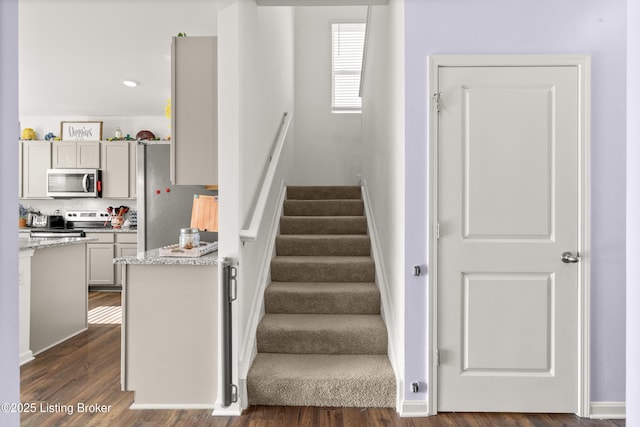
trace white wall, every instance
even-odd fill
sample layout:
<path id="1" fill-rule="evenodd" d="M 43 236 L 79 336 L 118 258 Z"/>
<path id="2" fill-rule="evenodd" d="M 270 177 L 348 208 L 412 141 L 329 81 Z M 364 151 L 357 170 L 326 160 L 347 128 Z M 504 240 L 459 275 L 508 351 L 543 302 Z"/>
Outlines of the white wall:
<path id="1" fill-rule="evenodd" d="M 19 387 L 18 302 L 18 234 L 17 230 L 18 166 L 16 160 L 18 156 L 18 145 L 15 138 L 19 131 L 18 124 L 18 68 L 17 64 L 18 54 L 18 0 L 2 0 L 0 4 L 0 91 L 0 141 L 5 142 L 0 145 L 0 232 L 2 239 L 0 247 L 0 402 L 20 403 Z M 19 412 L 12 413 L 1 410 L 0 415 L 0 426 L 19 426 Z"/>
<path id="2" fill-rule="evenodd" d="M 640 167 L 640 122 L 636 119 L 640 113 L 640 25 L 640 3 L 633 1 L 628 1 L 627 70 L 627 259 L 632 260 L 640 259 Z M 626 340 L 626 408 L 627 426 L 640 426 L 640 357 L 640 311 L 637 306 L 640 302 L 640 262 L 628 262 L 627 267 L 627 296 L 626 305 L 627 309 Z"/>
<path id="3" fill-rule="evenodd" d="M 389 6 L 376 6 L 371 8 L 368 45 L 366 57 L 363 98 L 362 176 L 368 190 L 372 212 L 369 223 L 374 224 L 379 242 L 381 259 L 375 259 L 385 276 L 377 278 L 383 297 L 387 298 L 384 315 L 392 347 L 390 357 L 401 380 L 405 379 L 404 366 L 405 347 L 411 343 L 406 341 L 403 333 L 406 313 L 404 309 L 405 284 L 403 271 L 404 259 L 404 206 L 405 202 L 404 185 L 404 55 L 403 45 L 404 33 L 402 1 L 392 0 Z M 422 319 L 421 323 L 426 326 L 426 319 Z M 408 393 L 406 386 L 402 393 Z M 426 390 L 424 382 L 421 390 Z"/>
<path id="4" fill-rule="evenodd" d="M 361 167 L 361 114 L 331 114 L 331 22 L 341 20 L 366 19 L 366 7 L 347 7 L 309 6 L 295 8 L 295 93 L 296 147 L 295 158 L 296 164 L 294 184 L 307 185 L 335 185 L 358 184 Z"/>
<path id="5" fill-rule="evenodd" d="M 625 401 L 625 189 L 626 122 L 625 118 L 626 24 L 626 1 L 576 0 L 563 1 L 545 0 L 534 2 L 519 0 L 460 0 L 455 2 L 441 1 L 405 0 L 405 26 L 406 142 L 405 147 L 406 169 L 406 194 L 413 196 L 405 202 L 407 236 L 405 264 L 406 272 L 415 259 L 427 260 L 426 202 L 427 184 L 427 123 L 429 119 L 427 77 L 427 59 L 430 54 L 588 53 L 592 55 L 592 164 L 591 168 L 592 194 L 591 224 L 592 228 L 591 351 L 591 401 Z M 426 345 L 407 350 L 407 372 L 420 368 L 427 358 Z M 422 310 L 427 302 L 425 296 L 406 292 L 404 309 L 409 313 Z M 420 333 L 422 326 L 407 322 L 405 334 Z M 419 286 L 426 290 L 426 281 Z M 411 278 L 407 273 L 407 284 Z"/>
<path id="6" fill-rule="evenodd" d="M 293 10 L 288 7 L 258 7 L 253 0 L 222 0 L 218 2 L 219 22 L 219 101 L 220 107 L 219 127 L 219 171 L 220 223 L 225 225 L 219 231 L 220 256 L 239 260 L 238 298 L 234 311 L 234 344 L 236 353 L 234 375 L 244 377 L 250 360 L 246 360 L 244 351 L 252 345 L 246 341 L 255 333 L 252 314 L 261 307 L 263 284 L 258 276 L 264 256 L 274 241 L 267 236 L 268 227 L 262 227 L 256 242 L 240 245 L 239 231 L 249 223 L 268 157 L 284 112 L 294 112 L 294 69 Z M 293 141 L 291 136 L 285 144 L 275 181 L 278 185 L 281 180 L 291 181 L 293 173 Z M 263 223 L 268 223 L 275 206 L 276 193 L 270 196 L 267 208 L 268 213 Z"/>

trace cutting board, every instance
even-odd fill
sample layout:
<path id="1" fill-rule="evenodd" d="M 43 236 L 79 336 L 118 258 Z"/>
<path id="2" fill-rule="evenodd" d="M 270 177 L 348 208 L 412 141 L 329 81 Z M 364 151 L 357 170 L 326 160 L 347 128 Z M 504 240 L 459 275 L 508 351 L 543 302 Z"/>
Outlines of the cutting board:
<path id="1" fill-rule="evenodd" d="M 194 195 L 191 220 L 191 227 L 200 229 L 201 231 L 218 232 L 218 196 Z"/>

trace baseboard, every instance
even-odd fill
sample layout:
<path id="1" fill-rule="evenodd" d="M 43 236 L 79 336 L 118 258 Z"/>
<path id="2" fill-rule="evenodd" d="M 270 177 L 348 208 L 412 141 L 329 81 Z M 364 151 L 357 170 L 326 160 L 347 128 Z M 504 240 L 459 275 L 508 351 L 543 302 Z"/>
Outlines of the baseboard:
<path id="1" fill-rule="evenodd" d="M 228 407 L 223 407 L 218 404 L 216 404 L 213 410 L 211 415 L 219 417 L 221 416 L 225 417 L 238 416 L 242 415 L 243 409 L 240 404 L 237 402 L 232 404 Z"/>
<path id="2" fill-rule="evenodd" d="M 626 418 L 626 402 L 591 402 L 590 407 L 590 418 L 595 419 L 622 419 Z"/>
<path id="3" fill-rule="evenodd" d="M 389 307 L 391 298 L 389 294 L 389 289 L 386 271 L 378 237 L 377 229 L 369 196 L 366 180 L 361 179 L 361 188 L 371 245 L 372 256 L 375 262 L 376 276 L 377 283 L 381 294 L 382 304 L 382 316 L 385 322 L 389 339 L 388 354 L 391 364 L 396 376 L 397 385 L 401 383 L 401 370 L 397 350 L 396 323 L 394 313 Z M 400 408 L 401 402 L 401 391 L 398 386 L 397 401 L 397 408 Z"/>
<path id="4" fill-rule="evenodd" d="M 279 192 L 272 218 L 269 225 L 269 229 L 266 238 L 268 242 L 265 249 L 258 276 L 260 283 L 260 289 L 253 295 L 253 299 L 250 310 L 251 314 L 243 335 L 244 339 L 239 349 L 239 379 L 246 379 L 248 372 L 256 352 L 256 331 L 263 311 L 262 307 L 263 303 L 263 294 L 269 281 L 270 267 L 275 250 L 275 241 L 279 226 L 279 219 L 282 214 L 286 192 L 286 184 L 284 180 L 281 180 Z"/>
<path id="5" fill-rule="evenodd" d="M 430 416 L 428 408 L 428 400 L 406 400 L 402 402 L 401 407 L 399 414 L 402 417 L 425 417 Z"/>
<path id="6" fill-rule="evenodd" d="M 30 350 L 23 352 L 20 356 L 20 366 L 21 366 L 35 359 L 31 350 Z"/>
<path id="7" fill-rule="evenodd" d="M 215 410 L 215 404 L 209 403 L 196 404 L 176 403 L 150 404 L 138 403 L 134 403 L 130 405 L 129 409 L 136 410 L 187 410 L 208 409 Z"/>

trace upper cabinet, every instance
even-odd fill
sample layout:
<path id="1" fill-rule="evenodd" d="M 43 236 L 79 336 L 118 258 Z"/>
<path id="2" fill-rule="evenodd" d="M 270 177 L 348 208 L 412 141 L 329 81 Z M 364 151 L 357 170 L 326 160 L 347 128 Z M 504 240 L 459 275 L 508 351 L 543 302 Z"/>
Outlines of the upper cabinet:
<path id="1" fill-rule="evenodd" d="M 172 185 L 218 185 L 218 99 L 217 76 L 217 37 L 173 37 L 172 42 L 172 112 L 171 116 L 172 126 L 171 157 L 170 173 Z"/>
<path id="2" fill-rule="evenodd" d="M 100 168 L 100 143 L 96 141 L 54 141 L 52 147 L 52 168 L 86 168 L 91 169 L 96 168 Z"/>
<path id="3" fill-rule="evenodd" d="M 36 140 L 21 141 L 20 150 L 20 168 L 19 191 L 20 198 L 48 198 L 46 189 L 47 169 L 53 168 L 76 169 L 102 169 L 102 198 L 136 198 L 136 141 L 98 141 L 91 142 L 57 141 L 53 142 Z"/>
<path id="4" fill-rule="evenodd" d="M 131 192 L 131 181 L 135 181 L 135 173 L 132 174 L 131 163 L 135 164 L 135 160 L 131 156 L 132 149 L 131 146 L 135 146 L 135 142 L 130 143 L 125 141 L 112 141 L 110 142 L 102 142 L 101 156 L 102 160 L 101 164 L 102 174 L 102 186 L 103 190 L 102 195 L 103 198 L 127 198 L 136 197 Z"/>
<path id="5" fill-rule="evenodd" d="M 46 190 L 47 169 L 51 168 L 51 143 L 47 141 L 41 141 L 32 140 L 21 142 L 22 148 L 21 177 L 22 175 L 22 198 L 46 198 Z"/>

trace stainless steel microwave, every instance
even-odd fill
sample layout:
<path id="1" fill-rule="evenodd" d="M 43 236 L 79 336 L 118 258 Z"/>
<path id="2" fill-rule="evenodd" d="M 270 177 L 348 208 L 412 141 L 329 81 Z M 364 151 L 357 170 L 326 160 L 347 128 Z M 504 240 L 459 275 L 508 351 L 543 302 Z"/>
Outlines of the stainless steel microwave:
<path id="1" fill-rule="evenodd" d="M 101 197 L 102 188 L 101 173 L 101 169 L 47 169 L 47 197 L 74 198 L 78 197 L 93 198 L 97 198 Z"/>

